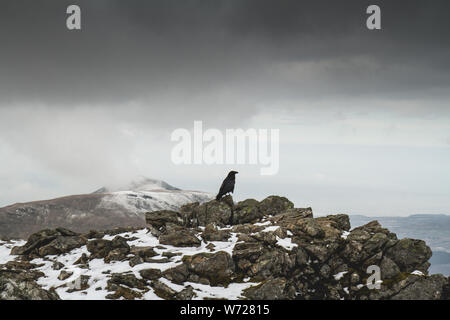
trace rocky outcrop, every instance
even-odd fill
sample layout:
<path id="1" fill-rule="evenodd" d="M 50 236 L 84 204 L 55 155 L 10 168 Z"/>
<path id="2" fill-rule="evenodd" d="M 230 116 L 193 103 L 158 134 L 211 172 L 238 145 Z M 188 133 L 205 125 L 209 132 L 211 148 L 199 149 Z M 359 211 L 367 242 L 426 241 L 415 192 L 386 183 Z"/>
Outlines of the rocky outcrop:
<path id="1" fill-rule="evenodd" d="M 231 196 L 226 196 L 220 201 L 210 201 L 202 204 L 198 203 L 193 203 L 185 205 L 180 208 L 179 214 L 183 220 L 183 225 L 187 227 L 192 227 L 205 226 L 210 223 L 213 223 L 217 225 L 222 227 L 230 223 L 232 218 L 233 206 L 232 199 L 230 203 Z M 147 217 L 152 216 L 147 213 L 146 218 L 147 223 L 151 223 L 150 222 Z"/>
<path id="2" fill-rule="evenodd" d="M 71 251 L 73 249 L 78 248 L 85 244 L 86 244 L 86 238 L 79 235 L 79 234 L 63 228 L 58 228 L 54 230 L 46 229 L 31 235 L 25 245 L 21 247 L 16 247 L 12 249 L 12 254 L 23 255 L 41 256 L 61 254 Z"/>
<path id="3" fill-rule="evenodd" d="M 112 240 L 97 239 L 87 242 L 87 248 L 91 255 L 91 259 L 99 258 L 103 258 L 106 263 L 113 261 L 119 261 L 124 260 L 130 251 L 130 248 L 126 241 L 123 237 L 117 236 Z"/>
<path id="4" fill-rule="evenodd" d="M 227 258 L 221 262 L 224 273 L 219 273 L 215 262 L 203 254 L 183 259 L 183 264 L 163 272 L 163 276 L 178 284 L 187 281 L 206 283 L 212 283 L 207 274 L 216 274 L 216 284 L 226 284 L 246 277 L 260 281 L 259 285 L 246 289 L 244 295 L 249 299 L 396 299 L 400 297 L 416 299 L 435 299 L 446 298 L 444 291 L 449 279 L 442 276 L 427 276 L 428 261 L 431 256 L 431 250 L 422 240 L 406 239 L 398 240 L 395 234 L 384 228 L 376 220 L 351 231 L 349 217 L 343 214 L 314 218 L 311 208 L 294 208 L 292 203 L 284 197 L 271 196 L 260 202 L 250 199 L 235 204 L 226 198 L 222 201 L 211 201 L 201 205 L 196 203 L 183 206 L 179 212 L 173 213 L 180 228 L 191 228 L 205 227 L 200 235 L 205 242 L 226 241 L 229 237 L 230 232 L 235 232 L 238 238 L 231 255 L 234 267 L 229 266 Z M 381 289 L 374 291 L 367 289 L 367 267 L 377 265 L 381 271 Z M 200 271 L 192 266 L 192 261 L 201 261 Z M 147 221 L 151 226 L 153 213 L 147 213 Z M 166 220 L 166 225 L 174 222 L 174 218 Z M 421 297 L 418 293 L 422 291 L 416 288 L 423 288 Z M 229 229 L 219 229 L 229 225 Z"/>
<path id="5" fill-rule="evenodd" d="M 24 290 L 30 288 L 30 294 L 14 294 L 10 288 L 8 296 L 29 299 L 41 297 L 48 299 L 72 293 L 105 292 L 105 299 L 135 299 L 158 298 L 169 299 L 216 298 L 265 299 L 340 299 L 363 300 L 393 299 L 449 299 L 450 280 L 442 275 L 427 275 L 431 249 L 421 240 L 401 239 L 375 221 L 351 230 L 348 215 L 340 214 L 314 218 L 311 208 L 295 208 L 289 200 L 283 197 L 271 196 L 260 202 L 252 199 L 234 203 L 229 195 L 222 200 L 188 204 L 175 211 L 164 210 L 146 213 L 147 229 L 131 228 L 78 234 L 65 229 L 44 230 L 30 236 L 26 244 L 12 249 L 17 258 L 0 266 L 0 280 L 0 286 L 9 281 Z M 40 288 L 36 281 L 49 274 L 56 274 L 60 285 L 54 288 Z M 374 282 L 371 270 L 380 269 L 379 283 Z M 105 281 L 101 281 L 93 268 L 102 268 Z M 24 276 L 24 269 L 29 278 L 17 280 L 17 274 Z M 55 256 L 68 256 L 75 258 L 55 260 Z M 80 274 L 73 274 L 75 264 Z M 221 296 L 220 292 L 229 292 L 229 296 Z M 69 269 L 66 261 L 74 261 Z M 227 291 L 231 288 L 241 288 L 236 296 L 236 289 Z"/>

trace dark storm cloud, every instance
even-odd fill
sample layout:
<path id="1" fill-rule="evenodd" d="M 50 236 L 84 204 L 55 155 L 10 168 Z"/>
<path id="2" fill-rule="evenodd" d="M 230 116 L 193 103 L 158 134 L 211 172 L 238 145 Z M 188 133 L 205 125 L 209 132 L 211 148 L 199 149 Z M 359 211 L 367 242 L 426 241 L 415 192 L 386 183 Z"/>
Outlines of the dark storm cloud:
<path id="1" fill-rule="evenodd" d="M 0 102 L 2 106 L 33 102 L 54 106 L 88 104 L 118 105 L 131 101 L 176 107 L 182 101 L 197 106 L 202 98 L 206 104 L 224 96 L 231 100 L 248 99 L 248 105 L 282 99 L 310 98 L 339 95 L 364 96 L 438 96 L 446 93 L 449 83 L 450 21 L 447 17 L 450 7 L 448 1 L 375 1 L 382 9 L 382 31 L 368 31 L 365 26 L 365 8 L 374 1 L 281 1 L 242 0 L 212 1 L 187 0 L 133 1 L 35 1 L 7 0 L 0 3 L 0 36 L 2 49 L 0 53 Z M 65 9 L 70 4 L 79 4 L 82 10 L 82 32 L 67 31 L 65 27 Z"/>
<path id="2" fill-rule="evenodd" d="M 414 195 L 414 201 L 407 201 L 388 187 L 396 188 L 394 177 L 407 182 L 398 184 L 401 192 L 407 185 L 428 195 L 434 190 L 444 195 L 440 198 L 426 198 L 432 208 L 448 209 L 448 155 L 421 149 L 400 157 L 400 161 L 388 162 L 396 153 L 389 149 L 374 152 L 345 150 L 344 145 L 437 147 L 447 146 L 450 114 L 450 18 L 449 1 L 367 0 L 292 0 L 145 0 L 0 0 L 0 182 L 0 205 L 94 190 L 113 180 L 126 180 L 136 174 L 165 179 L 182 187 L 207 190 L 215 189 L 223 166 L 175 167 L 170 164 L 171 132 L 178 127 L 192 129 L 193 120 L 203 120 L 205 128 L 279 128 L 281 133 L 281 177 L 273 183 L 245 177 L 256 186 L 266 188 L 260 194 L 273 194 L 273 187 L 281 194 L 304 199 L 304 190 L 317 193 L 331 206 L 345 202 L 344 210 L 356 203 L 356 211 L 364 203 L 382 203 L 395 213 L 422 207 L 416 205 L 425 198 Z M 80 32 L 66 30 L 66 7 L 76 3 L 82 8 L 82 28 Z M 369 31 L 365 26 L 368 4 L 378 4 L 382 10 L 382 31 Z M 370 190 L 366 196 L 354 197 L 354 191 L 346 192 L 347 198 L 321 188 L 328 183 L 329 190 Z M 372 192 L 374 185 L 396 199 L 378 197 Z M 302 145 L 317 144 L 312 150 Z M 385 162 L 380 162 L 380 156 L 387 156 Z"/>

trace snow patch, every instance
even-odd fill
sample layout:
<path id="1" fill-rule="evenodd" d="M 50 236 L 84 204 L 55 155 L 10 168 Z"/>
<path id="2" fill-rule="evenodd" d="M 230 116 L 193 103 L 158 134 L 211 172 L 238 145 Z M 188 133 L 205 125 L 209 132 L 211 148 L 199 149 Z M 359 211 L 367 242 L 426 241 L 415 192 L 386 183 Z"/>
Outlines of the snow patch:
<path id="1" fill-rule="evenodd" d="M 346 239 L 347 239 L 347 238 L 350 233 L 351 232 L 346 231 L 345 230 L 341 236 L 341 238 Z"/>
<path id="2" fill-rule="evenodd" d="M 337 279 L 337 281 L 341 279 L 347 272 L 348 274 L 348 271 L 342 271 L 344 272 L 340 272 L 336 274 L 333 276 L 336 281 Z"/>
<path id="3" fill-rule="evenodd" d="M 1 241 L 0 239 L 0 264 L 4 264 L 8 262 L 14 260 L 15 256 L 9 254 L 14 246 L 22 246 L 27 242 L 23 240 L 21 240 Z"/>
<path id="4" fill-rule="evenodd" d="M 290 251 L 295 247 L 298 246 L 296 243 L 292 243 L 292 239 L 290 238 L 285 238 L 283 239 L 276 236 L 277 242 L 276 244 Z"/>
<path id="5" fill-rule="evenodd" d="M 254 225 L 259 226 L 263 226 L 270 225 L 271 223 L 271 221 L 264 221 L 266 222 L 262 222 L 254 223 Z"/>
<path id="6" fill-rule="evenodd" d="M 281 227 L 279 226 L 271 226 L 267 227 L 260 232 L 271 232 L 275 231 Z"/>

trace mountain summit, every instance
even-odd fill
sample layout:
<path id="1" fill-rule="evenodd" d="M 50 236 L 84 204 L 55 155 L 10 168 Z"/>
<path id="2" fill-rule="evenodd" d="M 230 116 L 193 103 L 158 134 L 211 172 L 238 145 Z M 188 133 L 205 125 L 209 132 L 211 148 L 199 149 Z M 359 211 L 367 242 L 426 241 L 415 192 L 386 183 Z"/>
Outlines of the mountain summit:
<path id="1" fill-rule="evenodd" d="M 123 226 L 145 227 L 145 212 L 159 210 L 176 210 L 184 204 L 194 202 L 204 202 L 212 199 L 213 195 L 202 191 L 182 190 L 172 186 L 165 181 L 142 177 L 123 186 L 109 186 L 103 187 L 92 193 L 68 196 L 54 199 L 15 204 L 7 207 L 0 208 L 0 237 L 26 238 L 31 234 L 42 229 L 62 227 L 71 229 L 77 232 L 87 232 L 92 229 L 103 230 Z"/>
<path id="2" fill-rule="evenodd" d="M 172 186 L 166 182 L 161 180 L 153 179 L 141 176 L 136 179 L 122 186 L 105 186 L 92 193 L 107 193 L 123 191 L 132 191 L 136 192 L 143 191 L 168 190 L 182 190 Z"/>

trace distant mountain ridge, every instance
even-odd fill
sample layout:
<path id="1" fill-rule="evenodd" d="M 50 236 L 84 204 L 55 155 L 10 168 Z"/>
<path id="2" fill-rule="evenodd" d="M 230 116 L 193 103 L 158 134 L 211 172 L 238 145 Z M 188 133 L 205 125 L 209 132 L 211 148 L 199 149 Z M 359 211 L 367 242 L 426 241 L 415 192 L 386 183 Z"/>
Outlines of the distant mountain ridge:
<path id="1" fill-rule="evenodd" d="M 103 230 L 124 226 L 140 227 L 145 226 L 144 212 L 158 210 L 176 210 L 183 204 L 194 202 L 203 202 L 212 199 L 213 195 L 202 191 L 182 190 L 172 186 L 165 181 L 141 177 L 122 186 L 109 186 L 103 187 L 92 193 L 62 197 L 54 199 L 20 203 L 0 208 L 0 237 L 17 238 L 25 238 L 41 229 L 63 227 L 79 232 L 87 232 L 92 229 Z"/>

